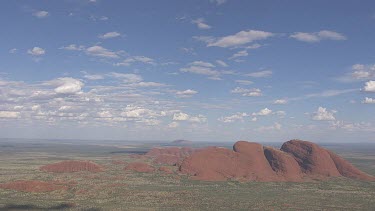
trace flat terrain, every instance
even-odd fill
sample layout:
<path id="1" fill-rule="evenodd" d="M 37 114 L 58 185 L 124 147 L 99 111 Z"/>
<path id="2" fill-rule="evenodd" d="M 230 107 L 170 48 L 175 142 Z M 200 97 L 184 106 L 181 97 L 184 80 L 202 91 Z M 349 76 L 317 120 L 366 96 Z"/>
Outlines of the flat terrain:
<path id="1" fill-rule="evenodd" d="M 158 171 L 151 173 L 139 173 L 123 170 L 126 162 L 140 161 L 131 154 L 143 154 L 155 145 L 164 146 L 167 143 L 110 142 L 101 142 L 101 144 L 90 142 L 27 140 L 10 140 L 2 139 L 0 143 L 0 183 L 21 180 L 59 181 L 71 184 L 68 189 L 62 189 L 44 193 L 26 192 L 4 189 L 0 189 L 0 210 L 247 210 L 251 209 L 258 210 L 375 210 L 375 182 L 367 182 L 338 178 L 327 181 L 320 181 L 305 183 L 269 182 L 265 183 L 257 182 L 250 182 L 244 183 L 235 181 L 221 182 L 205 182 L 189 180 L 184 175 L 168 174 Z M 322 144 L 322 146 L 331 149 L 351 162 L 365 172 L 375 175 L 375 144 Z M 41 166 L 65 160 L 90 160 L 105 167 L 105 171 L 101 172 L 50 173 L 39 170 Z M 230 146 L 234 143 L 222 144 L 222 146 Z M 206 143 L 201 145 L 215 145 L 215 143 Z M 168 167 L 174 170 L 178 167 Z M 145 163 L 149 160 L 140 160 Z"/>

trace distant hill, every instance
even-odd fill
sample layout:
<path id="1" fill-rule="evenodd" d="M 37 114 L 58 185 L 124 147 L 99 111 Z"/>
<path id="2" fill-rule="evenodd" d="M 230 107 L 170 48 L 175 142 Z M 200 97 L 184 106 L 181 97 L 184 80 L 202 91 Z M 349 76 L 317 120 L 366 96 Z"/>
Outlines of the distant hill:
<path id="1" fill-rule="evenodd" d="M 176 145 L 191 145 L 194 143 L 192 141 L 186 140 L 175 140 L 171 142 L 171 144 Z"/>

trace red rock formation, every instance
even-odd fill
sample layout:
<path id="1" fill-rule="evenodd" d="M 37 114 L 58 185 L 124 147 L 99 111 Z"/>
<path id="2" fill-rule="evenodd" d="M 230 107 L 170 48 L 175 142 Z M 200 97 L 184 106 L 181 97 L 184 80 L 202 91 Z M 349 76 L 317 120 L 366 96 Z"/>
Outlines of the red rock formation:
<path id="1" fill-rule="evenodd" d="M 229 179 L 252 181 L 302 181 L 312 179 L 323 179 L 341 176 L 365 180 L 374 180 L 374 177 L 365 174 L 337 155 L 311 142 L 296 140 L 292 140 L 283 144 L 280 150 L 269 147 L 263 147 L 259 144 L 242 141 L 236 142 L 233 147 L 233 151 L 225 148 L 210 147 L 201 150 L 184 159 L 179 168 L 180 173 L 191 175 L 193 179 L 212 181 L 221 181 Z"/>
<path id="2" fill-rule="evenodd" d="M 182 159 L 178 156 L 165 154 L 161 154 L 157 156 L 153 159 L 153 163 L 155 164 L 170 165 L 175 165 Z"/>
<path id="3" fill-rule="evenodd" d="M 287 181 L 302 181 L 303 175 L 303 174 L 299 165 L 292 155 L 289 154 L 280 150 L 270 147 L 264 147 L 264 153 L 271 167 L 276 173 L 279 176 L 280 180 L 283 178 Z"/>
<path id="4" fill-rule="evenodd" d="M 142 173 L 149 173 L 154 171 L 155 170 L 154 167 L 153 167 L 146 163 L 138 162 L 132 162 L 134 163 L 129 163 L 124 169 L 125 171 L 129 170 Z"/>
<path id="5" fill-rule="evenodd" d="M 198 150 L 193 148 L 187 147 L 166 147 L 164 148 L 153 148 L 148 152 L 147 152 L 145 156 L 153 159 L 153 162 L 156 164 L 171 165 L 175 165 L 181 161 L 186 157 Z"/>
<path id="6" fill-rule="evenodd" d="M 298 140 L 293 140 L 286 142 L 282 145 L 281 150 L 285 152 L 289 153 L 294 156 L 294 157 L 299 164 L 303 172 L 311 176 L 322 177 L 336 176 L 334 177 L 341 176 L 341 175 L 337 169 L 335 164 L 331 158 L 327 150 L 311 142 Z"/>
<path id="7" fill-rule="evenodd" d="M 17 181 L 16 181 L 0 184 L 0 188 L 5 189 L 9 189 L 18 191 L 29 192 L 51 192 L 57 190 L 66 190 L 69 188 L 68 187 L 60 183 L 55 182 L 51 181 L 47 182 L 43 181 L 31 180 L 19 180 Z"/>
<path id="8" fill-rule="evenodd" d="M 276 180 L 277 176 L 268 163 L 263 153 L 261 146 L 250 142 L 249 145 L 244 142 L 238 144 L 234 147 L 236 151 L 233 151 L 225 148 L 209 147 L 195 153 L 191 156 L 187 157 L 182 163 L 180 167 L 180 172 L 193 175 L 193 179 L 212 181 L 221 181 L 229 179 L 243 180 L 272 181 Z M 243 144 L 245 148 L 241 148 Z M 253 145 L 254 149 L 251 148 Z"/>
<path id="9" fill-rule="evenodd" d="M 103 167 L 97 164 L 90 161 L 77 161 L 73 160 L 71 161 L 64 161 L 52 164 L 47 165 L 40 167 L 40 170 L 49 172 L 62 173 L 69 173 L 83 171 L 95 172 L 99 172 L 103 171 Z"/>
<path id="10" fill-rule="evenodd" d="M 336 166 L 336 167 L 342 176 L 354 179 L 364 180 L 371 181 L 375 181 L 375 177 L 367 174 L 361 171 L 355 167 L 350 163 L 339 156 L 332 152 L 327 150 L 330 155 Z"/>

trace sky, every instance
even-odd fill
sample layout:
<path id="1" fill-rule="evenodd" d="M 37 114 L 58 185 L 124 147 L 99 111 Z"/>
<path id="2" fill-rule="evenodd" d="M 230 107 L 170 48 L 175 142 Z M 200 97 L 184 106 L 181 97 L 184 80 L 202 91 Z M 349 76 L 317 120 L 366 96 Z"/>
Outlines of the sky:
<path id="1" fill-rule="evenodd" d="M 231 141 L 244 140 L 261 142 L 272 141 L 284 141 L 296 138 L 318 142 L 375 142 L 375 1 L 335 0 L 327 1 L 225 0 L 191 0 L 187 1 L 163 0 L 157 1 L 135 0 L 72 0 L 50 1 L 5 0 L 0 3 L 0 126 L 0 138 L 86 139 L 109 140 L 165 140 L 186 139 L 194 141 Z"/>

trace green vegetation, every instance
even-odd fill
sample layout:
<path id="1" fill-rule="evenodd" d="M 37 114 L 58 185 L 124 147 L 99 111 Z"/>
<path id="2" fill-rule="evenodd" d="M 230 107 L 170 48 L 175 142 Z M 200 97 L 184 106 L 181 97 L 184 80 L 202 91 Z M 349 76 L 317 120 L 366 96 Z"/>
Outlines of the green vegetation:
<path id="1" fill-rule="evenodd" d="M 375 210 L 375 182 L 366 182 L 340 178 L 330 180 L 305 183 L 267 182 L 269 183 L 253 182 L 244 183 L 235 181 L 221 182 L 207 182 L 188 180 L 184 175 L 166 175 L 161 172 L 149 173 L 136 173 L 123 171 L 124 164 L 113 164 L 112 160 L 119 160 L 129 162 L 136 160 L 128 155 L 125 150 L 145 150 L 145 145 L 138 149 L 119 148 L 108 146 L 94 146 L 58 144 L 19 144 L 2 143 L 0 147 L 0 183 L 18 180 L 40 180 L 44 181 L 55 180 L 77 183 L 73 187 L 67 190 L 59 190 L 47 193 L 32 193 L 0 189 L 0 210 L 247 210 L 251 209 L 264 210 Z M 69 173 L 49 173 L 40 171 L 39 166 L 68 159 L 90 160 L 104 166 L 107 171 L 96 173 L 85 172 Z M 356 151 L 355 153 L 345 152 L 341 153 L 358 167 L 370 173 L 375 173 L 375 157 L 367 153 L 362 154 Z"/>

